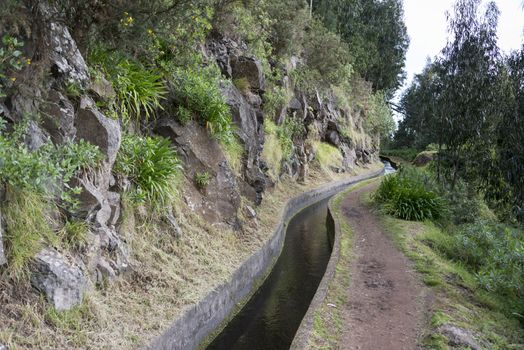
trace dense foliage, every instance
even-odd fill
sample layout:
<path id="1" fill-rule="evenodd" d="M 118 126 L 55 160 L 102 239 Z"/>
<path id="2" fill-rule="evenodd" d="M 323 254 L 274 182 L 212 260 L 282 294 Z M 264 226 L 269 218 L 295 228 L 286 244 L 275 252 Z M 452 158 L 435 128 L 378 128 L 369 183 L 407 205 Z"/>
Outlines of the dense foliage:
<path id="1" fill-rule="evenodd" d="M 356 71 L 367 80 L 372 82 L 375 90 L 382 90 L 391 93 L 402 84 L 404 77 L 404 62 L 409 40 L 407 34 L 407 30 L 403 21 L 403 11 L 402 2 L 398 0 L 388 0 L 384 1 L 372 0 L 322 0 L 313 6 L 313 10 L 321 17 L 328 28 L 340 34 L 342 38 L 349 46 L 353 65 Z"/>
<path id="2" fill-rule="evenodd" d="M 439 219 L 444 213 L 446 209 L 445 200 L 436 192 L 436 187 L 430 176 L 409 167 L 402 167 L 397 174 L 388 176 L 382 181 L 374 196 L 374 200 L 382 205 L 382 207 L 386 213 L 402 219 L 420 221 L 428 219 Z"/>
<path id="3" fill-rule="evenodd" d="M 122 141 L 121 151 L 118 154 L 114 169 L 117 174 L 125 175 L 134 185 L 132 192 L 134 199 L 139 201 L 146 200 L 154 204 L 166 204 L 176 192 L 177 178 L 181 171 L 182 167 L 177 155 L 176 151 L 169 140 L 159 137 L 143 137 L 132 135 L 126 135 Z"/>
<path id="4" fill-rule="evenodd" d="M 65 205 L 75 205 L 76 201 L 73 195 L 79 192 L 79 188 L 69 186 L 69 182 L 80 170 L 96 166 L 101 159 L 101 155 L 97 147 L 81 140 L 77 143 L 70 142 L 59 145 L 48 143 L 33 151 L 23 142 L 30 123 L 29 121 L 18 123 L 11 133 L 6 132 L 5 123 L 0 118 L 0 182 L 10 186 L 15 189 L 51 195 L 64 186 L 66 191 L 59 191 L 60 197 Z"/>
<path id="5" fill-rule="evenodd" d="M 504 58 L 498 50 L 496 32 L 499 12 L 495 4 L 490 2 L 481 15 L 480 0 L 460 0 L 456 2 L 454 15 L 450 19 L 450 40 L 437 59 L 429 63 L 422 73 L 416 76 L 411 86 L 406 90 L 401 102 L 405 115 L 395 136 L 395 147 L 414 147 L 423 150 L 428 144 L 435 143 L 439 152 L 436 176 L 443 182 L 448 182 L 453 189 L 461 178 L 477 188 L 504 219 L 517 219 L 524 222 L 524 213 L 522 205 L 524 201 L 524 149 L 521 142 L 524 137 L 523 83 L 524 69 L 524 48 Z"/>

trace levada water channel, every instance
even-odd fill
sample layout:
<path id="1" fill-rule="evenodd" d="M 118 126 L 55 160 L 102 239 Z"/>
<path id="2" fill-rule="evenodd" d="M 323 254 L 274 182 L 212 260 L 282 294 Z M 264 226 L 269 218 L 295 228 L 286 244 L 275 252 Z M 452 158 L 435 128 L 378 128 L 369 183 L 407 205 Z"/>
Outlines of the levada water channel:
<path id="1" fill-rule="evenodd" d="M 283 250 L 273 269 L 268 277 L 243 308 L 228 324 L 206 349 L 210 350 L 272 350 L 289 349 L 295 335 L 325 272 L 333 248 L 334 232 L 333 221 L 328 215 L 327 207 L 330 197 L 302 210 L 292 218 L 288 225 Z M 382 158 L 385 168 L 383 174 L 389 174 L 396 172 L 396 164 L 391 164 L 388 158 Z"/>
<path id="2" fill-rule="evenodd" d="M 327 267 L 333 245 L 333 222 L 328 216 L 327 208 L 328 198 L 304 209 L 291 219 L 287 228 L 284 246 L 281 254 L 271 273 L 240 312 L 234 317 L 226 327 L 207 348 L 219 350 L 259 349 L 270 350 L 289 349 L 295 334 L 307 310 Z"/>

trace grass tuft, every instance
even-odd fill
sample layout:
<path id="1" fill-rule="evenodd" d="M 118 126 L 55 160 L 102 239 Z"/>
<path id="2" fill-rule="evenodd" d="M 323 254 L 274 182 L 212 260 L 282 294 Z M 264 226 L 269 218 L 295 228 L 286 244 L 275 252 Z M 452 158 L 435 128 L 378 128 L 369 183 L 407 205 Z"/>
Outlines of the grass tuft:
<path id="1" fill-rule="evenodd" d="M 33 257 L 42 249 L 44 242 L 55 246 L 59 246 L 59 240 L 50 227 L 48 221 L 50 221 L 51 204 L 44 201 L 41 195 L 30 191 L 15 190 L 8 186 L 6 190 L 6 204 L 3 210 L 3 214 L 6 222 L 6 233 L 4 238 L 6 246 L 6 252 L 8 263 L 6 270 L 7 274 L 10 278 L 19 280 L 28 278 L 28 271 L 29 265 Z"/>

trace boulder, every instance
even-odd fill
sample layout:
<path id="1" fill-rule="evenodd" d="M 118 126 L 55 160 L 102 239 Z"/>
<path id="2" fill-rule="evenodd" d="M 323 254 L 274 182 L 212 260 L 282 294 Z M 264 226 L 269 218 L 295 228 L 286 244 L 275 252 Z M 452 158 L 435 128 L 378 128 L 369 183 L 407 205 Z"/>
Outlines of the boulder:
<path id="1" fill-rule="evenodd" d="M 348 145 L 344 143 L 342 143 L 339 147 L 343 157 L 343 161 L 342 163 L 344 168 L 347 170 L 353 169 L 356 165 L 357 156 L 355 150 Z"/>
<path id="2" fill-rule="evenodd" d="M 86 140 L 92 144 L 98 146 L 101 151 L 106 157 L 107 166 L 110 169 L 114 163 L 118 151 L 120 146 L 121 138 L 121 131 L 119 123 L 112 119 L 106 117 L 96 109 L 90 106 L 92 101 L 87 98 L 82 98 L 81 107 L 77 113 L 75 120 L 75 126 L 77 130 L 77 138 Z"/>
<path id="3" fill-rule="evenodd" d="M 94 95 L 96 100 L 101 101 L 110 101 L 116 97 L 116 93 L 111 83 L 103 76 L 99 76 L 92 80 L 89 85 L 88 91 Z"/>
<path id="4" fill-rule="evenodd" d="M 51 90 L 48 96 L 48 100 L 45 106 L 45 111 L 42 122 L 43 128 L 50 134 L 51 138 L 54 143 L 61 143 L 75 139 L 76 129 L 74 125 L 75 111 L 73 105 L 70 100 L 57 90 Z"/>
<path id="5" fill-rule="evenodd" d="M 412 163 L 416 166 L 420 167 L 425 165 L 429 163 L 435 159 L 437 155 L 437 151 L 423 151 L 418 154 L 415 158 Z"/>
<path id="6" fill-rule="evenodd" d="M 46 2 L 38 2 L 38 10 L 47 25 L 46 40 L 42 41 L 47 45 L 50 52 L 49 57 L 52 65 L 51 72 L 54 77 L 62 80 L 67 83 L 76 83 L 83 87 L 87 85 L 89 78 L 88 69 L 84 59 L 77 47 L 76 43 L 72 37 L 67 26 L 60 22 L 60 13 L 55 7 L 51 6 Z"/>
<path id="7" fill-rule="evenodd" d="M 261 62 L 254 58 L 245 56 L 236 56 L 231 58 L 232 78 L 235 79 L 240 79 L 245 78 L 248 82 L 252 90 L 257 91 L 265 91 L 265 78 Z"/>
<path id="8" fill-rule="evenodd" d="M 239 127 L 236 132 L 240 139 L 244 145 L 246 155 L 244 161 L 244 171 L 245 179 L 250 186 L 252 186 L 257 194 L 255 202 L 260 203 L 262 197 L 262 193 L 266 187 L 266 178 L 260 168 L 260 160 L 264 142 L 263 119 L 258 115 L 258 110 L 254 108 L 234 86 L 229 85 L 222 87 L 222 92 L 231 111 L 234 123 Z M 247 192 L 242 191 L 245 196 Z"/>
<path id="9" fill-rule="evenodd" d="M 58 310 L 68 310 L 82 302 L 83 296 L 87 288 L 87 281 L 82 272 L 77 266 L 70 264 L 64 256 L 54 250 L 46 248 L 37 254 L 34 260 L 34 267 L 31 277 L 31 282 L 34 287 L 44 293 L 48 301 Z"/>
<path id="10" fill-rule="evenodd" d="M 211 223 L 226 223 L 230 225 L 235 225 L 237 221 L 237 212 L 240 205 L 240 190 L 235 177 L 217 141 L 209 135 L 207 131 L 195 122 L 190 122 L 183 127 L 171 119 L 164 119 L 159 121 L 155 130 L 159 134 L 172 140 L 179 150 L 179 154 L 184 163 L 187 176 L 191 184 L 196 173 L 208 172 L 212 177 L 205 191 L 201 191 L 195 186 L 189 186 L 185 191 L 185 200 L 189 207 Z"/>
<path id="11" fill-rule="evenodd" d="M 27 147 L 29 151 L 36 151 L 48 142 L 49 140 L 48 138 L 42 130 L 34 121 L 30 121 L 27 128 L 24 140 L 24 142 Z"/>
<path id="12" fill-rule="evenodd" d="M 474 335 L 469 331 L 450 324 L 446 324 L 439 327 L 439 332 L 447 338 L 449 344 L 455 347 L 466 348 L 473 350 L 477 350 L 484 349 L 475 339 Z"/>
<path id="13" fill-rule="evenodd" d="M 338 132 L 334 130 L 328 130 L 327 134 L 326 135 L 326 141 L 337 147 L 340 146 L 341 140 L 340 142 L 340 137 Z"/>

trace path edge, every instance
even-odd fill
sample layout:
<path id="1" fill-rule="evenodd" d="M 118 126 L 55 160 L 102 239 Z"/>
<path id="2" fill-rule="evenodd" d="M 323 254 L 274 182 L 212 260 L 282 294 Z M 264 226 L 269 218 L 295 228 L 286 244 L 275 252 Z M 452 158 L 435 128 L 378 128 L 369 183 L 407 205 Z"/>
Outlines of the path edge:
<path id="1" fill-rule="evenodd" d="M 352 184 L 348 188 L 332 197 L 328 203 L 328 220 L 330 220 L 334 230 L 334 241 L 331 256 L 322 279 L 307 311 L 295 335 L 295 337 L 291 345 L 290 350 L 302 350 L 308 348 L 308 343 L 312 333 L 315 316 L 317 312 L 322 306 L 326 298 L 329 291 L 330 285 L 334 278 L 336 273 L 336 269 L 340 258 L 341 240 L 342 231 L 340 221 L 342 216 L 334 214 L 338 211 L 334 204 L 338 198 L 347 196 L 351 192 L 367 184 L 367 181 L 375 179 L 383 173 L 376 175 Z"/>

